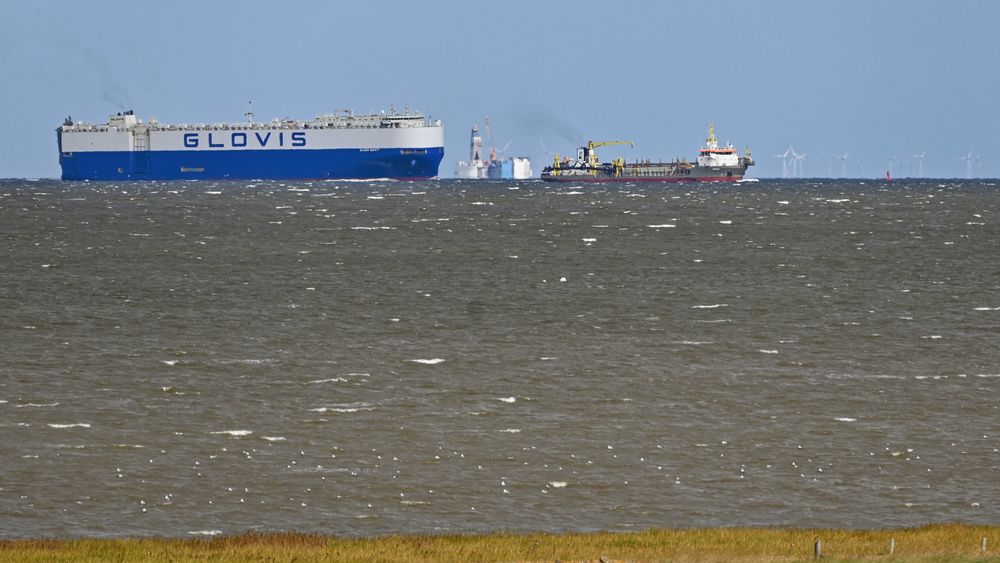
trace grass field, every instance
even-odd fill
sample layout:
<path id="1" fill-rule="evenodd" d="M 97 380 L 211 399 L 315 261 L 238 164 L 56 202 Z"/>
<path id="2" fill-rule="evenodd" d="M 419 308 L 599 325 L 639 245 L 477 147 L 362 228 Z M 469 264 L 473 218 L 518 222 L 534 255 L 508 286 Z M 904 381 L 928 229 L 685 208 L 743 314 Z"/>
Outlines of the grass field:
<path id="1" fill-rule="evenodd" d="M 344 538 L 290 533 L 248 534 L 200 539 L 138 539 L 0 540 L 0 561 L 248 561 L 514 561 L 813 561 L 816 538 L 820 538 L 822 561 L 867 560 L 916 561 L 1000 561 L 1000 526 L 935 525 L 918 528 L 890 530 L 828 530 L 753 528 L 654 530 L 631 533 L 445 535 L 433 536 L 390 536 L 370 538 Z M 894 539 L 894 554 L 890 556 L 890 544 Z M 981 548 L 985 537 L 987 550 Z"/>

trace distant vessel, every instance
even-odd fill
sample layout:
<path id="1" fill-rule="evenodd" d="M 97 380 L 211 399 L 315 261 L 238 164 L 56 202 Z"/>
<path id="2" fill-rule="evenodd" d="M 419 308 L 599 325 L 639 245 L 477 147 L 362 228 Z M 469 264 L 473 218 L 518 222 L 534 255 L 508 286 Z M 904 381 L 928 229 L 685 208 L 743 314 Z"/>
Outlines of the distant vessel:
<path id="1" fill-rule="evenodd" d="M 731 143 L 720 148 L 715 132 L 714 125 L 710 124 L 705 146 L 701 148 L 695 164 L 681 158 L 670 162 L 655 162 L 648 160 L 627 163 L 622 157 L 601 164 L 594 149 L 601 146 L 629 144 L 633 145 L 632 141 L 590 141 L 586 146 L 578 148 L 576 160 L 555 156 L 553 165 L 545 167 L 541 175 L 542 180 L 557 182 L 713 182 L 740 181 L 749 167 L 755 164 L 748 146 L 741 157 Z"/>
<path id="2" fill-rule="evenodd" d="M 483 159 L 483 143 L 477 125 L 473 125 L 471 133 L 470 146 L 470 157 L 468 161 L 459 161 L 456 166 L 456 177 L 464 179 L 526 179 L 532 177 L 532 172 L 530 159 L 526 157 L 518 157 L 498 158 L 497 153 L 493 145 L 492 130 L 489 118 L 486 118 L 486 126 L 489 137 L 490 147 L 488 159 Z"/>
<path id="3" fill-rule="evenodd" d="M 465 179 L 481 179 L 486 178 L 489 166 L 489 162 L 482 158 L 482 138 L 479 134 L 478 125 L 473 125 L 471 132 L 470 147 L 470 157 L 468 161 L 458 161 L 456 165 L 456 170 L 455 174 L 456 178 Z"/>
<path id="4" fill-rule="evenodd" d="M 444 135 L 441 121 L 431 121 L 418 112 L 397 113 L 394 109 L 387 113 L 356 115 L 347 109 L 306 121 L 276 119 L 268 123 L 253 123 L 253 111 L 247 112 L 248 123 L 188 124 L 171 125 L 159 123 L 154 117 L 145 124 L 130 111 L 110 116 L 106 124 L 88 124 L 67 119 L 57 130 L 62 180 L 306 179 L 356 179 L 389 178 L 414 180 L 436 177 L 444 152 Z"/>
<path id="5" fill-rule="evenodd" d="M 527 179 L 532 177 L 532 171 L 530 159 L 526 157 L 510 157 L 500 160 L 491 160 L 488 170 L 488 177 L 491 179 Z"/>

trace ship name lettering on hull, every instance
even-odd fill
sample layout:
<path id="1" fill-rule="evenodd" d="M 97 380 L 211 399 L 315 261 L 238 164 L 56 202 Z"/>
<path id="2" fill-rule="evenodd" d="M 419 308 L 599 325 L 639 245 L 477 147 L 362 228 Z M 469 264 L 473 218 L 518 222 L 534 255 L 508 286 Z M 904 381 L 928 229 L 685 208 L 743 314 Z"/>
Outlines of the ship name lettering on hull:
<path id="1" fill-rule="evenodd" d="M 307 144 L 305 132 L 300 131 L 287 133 L 283 132 L 247 132 L 237 131 L 232 133 L 214 132 L 188 132 L 183 135 L 184 148 L 197 148 L 201 147 L 216 148 L 265 148 L 269 146 L 276 147 L 303 147 Z"/>

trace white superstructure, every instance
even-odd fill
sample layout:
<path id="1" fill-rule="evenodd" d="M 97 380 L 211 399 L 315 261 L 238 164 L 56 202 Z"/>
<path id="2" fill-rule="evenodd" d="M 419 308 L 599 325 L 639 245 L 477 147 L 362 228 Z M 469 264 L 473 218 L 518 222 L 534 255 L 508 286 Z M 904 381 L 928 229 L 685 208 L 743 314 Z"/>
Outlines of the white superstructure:
<path id="1" fill-rule="evenodd" d="M 458 161 L 456 165 L 456 178 L 465 179 L 482 179 L 487 177 L 489 165 L 489 161 L 482 159 L 482 138 L 479 134 L 478 126 L 474 124 L 471 131 L 470 146 L 470 156 L 468 161 Z"/>
<path id="2" fill-rule="evenodd" d="M 735 167 L 740 166 L 739 157 L 735 148 L 731 143 L 727 143 L 726 147 L 720 147 L 715 133 L 714 124 L 709 124 L 709 135 L 706 139 L 706 144 L 699 152 L 697 159 L 698 166 L 705 167 Z"/>
<path id="3" fill-rule="evenodd" d="M 108 124 L 90 124 L 78 121 L 61 125 L 62 152 L 143 151 L 204 151 L 233 150 L 334 149 L 430 148 L 444 146 L 443 127 L 440 120 L 431 121 L 418 113 L 387 113 L 356 116 L 345 110 L 343 114 L 325 114 L 308 121 L 275 119 L 265 123 L 160 124 L 154 116 L 145 124 L 131 112 L 109 116 Z"/>
<path id="4" fill-rule="evenodd" d="M 513 175 L 513 179 L 530 179 L 533 175 L 530 159 L 526 157 L 512 157 L 510 160 L 512 161 Z"/>

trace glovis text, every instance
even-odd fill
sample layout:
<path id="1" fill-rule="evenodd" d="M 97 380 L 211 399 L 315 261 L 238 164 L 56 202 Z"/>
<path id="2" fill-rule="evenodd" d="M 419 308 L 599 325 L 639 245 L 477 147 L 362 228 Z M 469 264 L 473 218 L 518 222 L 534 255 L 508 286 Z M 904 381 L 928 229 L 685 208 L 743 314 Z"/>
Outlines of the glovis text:
<path id="1" fill-rule="evenodd" d="M 305 132 L 300 131 L 294 132 L 253 131 L 249 132 L 242 131 L 226 132 L 214 131 L 212 132 L 194 132 L 184 133 L 183 137 L 184 147 L 189 148 L 205 147 L 210 148 L 256 148 L 277 147 L 303 147 L 307 144 Z"/>

